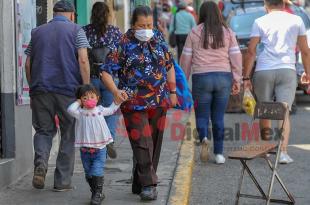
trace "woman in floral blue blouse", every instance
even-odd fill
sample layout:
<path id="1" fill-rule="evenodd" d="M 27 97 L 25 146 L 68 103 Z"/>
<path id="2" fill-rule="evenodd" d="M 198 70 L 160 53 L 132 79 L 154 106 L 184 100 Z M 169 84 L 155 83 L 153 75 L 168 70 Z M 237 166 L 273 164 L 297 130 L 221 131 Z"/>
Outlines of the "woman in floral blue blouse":
<path id="1" fill-rule="evenodd" d="M 137 162 L 134 171 L 132 190 L 133 194 L 140 194 L 141 200 L 154 200 L 158 197 L 156 188 L 157 182 L 157 177 L 156 173 L 161 149 L 167 109 L 171 106 L 176 106 L 177 100 L 175 82 L 175 74 L 172 56 L 164 39 L 162 34 L 157 30 L 153 28 L 153 20 L 151 8 L 144 6 L 140 6 L 134 10 L 131 23 L 132 27 L 123 35 L 117 52 L 110 52 L 108 62 L 103 66 L 102 79 L 105 84 L 108 88 L 113 93 L 115 98 L 126 98 L 128 95 L 128 100 L 121 105 L 121 109 L 123 114 L 127 131 L 132 148 L 134 157 Z M 113 76 L 117 74 L 119 78 L 119 84 L 117 88 L 113 81 Z M 126 93 L 120 91 L 125 89 Z"/>
<path id="2" fill-rule="evenodd" d="M 90 45 L 93 49 L 89 49 L 88 53 L 90 65 L 91 82 L 97 89 L 100 93 L 101 96 L 100 103 L 102 106 L 106 107 L 110 106 L 113 101 L 113 95 L 100 80 L 100 71 L 99 66 L 107 61 L 106 54 L 110 51 L 116 51 L 118 47 L 120 39 L 122 34 L 119 28 L 108 24 L 109 13 L 109 7 L 103 2 L 97 2 L 93 5 L 91 19 L 91 23 L 83 27 Z M 117 114 L 104 117 L 112 135 L 113 139 L 115 139 L 115 135 L 117 123 Z M 110 158 L 116 158 L 117 155 L 113 145 L 113 143 L 107 145 L 107 152 Z M 99 59 L 95 57 L 99 54 Z"/>

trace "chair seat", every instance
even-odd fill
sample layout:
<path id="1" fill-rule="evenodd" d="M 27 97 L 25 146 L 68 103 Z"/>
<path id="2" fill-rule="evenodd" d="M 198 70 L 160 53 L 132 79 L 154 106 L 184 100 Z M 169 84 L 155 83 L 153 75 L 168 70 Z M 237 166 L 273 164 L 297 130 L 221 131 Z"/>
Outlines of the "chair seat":
<path id="1" fill-rule="evenodd" d="M 253 143 L 245 145 L 240 148 L 240 150 L 230 153 L 228 157 L 231 159 L 237 159 L 250 160 L 259 157 L 264 154 L 266 154 L 271 151 L 277 147 L 277 144 L 262 142 L 258 143 Z"/>

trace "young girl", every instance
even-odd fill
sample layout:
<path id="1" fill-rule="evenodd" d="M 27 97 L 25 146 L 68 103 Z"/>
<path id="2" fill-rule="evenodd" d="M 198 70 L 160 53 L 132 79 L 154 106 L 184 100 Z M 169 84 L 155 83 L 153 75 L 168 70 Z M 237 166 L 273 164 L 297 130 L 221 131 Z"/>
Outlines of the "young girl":
<path id="1" fill-rule="evenodd" d="M 113 102 L 109 107 L 97 106 L 100 97 L 98 92 L 94 86 L 89 84 L 81 86 L 77 89 L 76 96 L 77 100 L 69 106 L 68 111 L 76 119 L 75 132 L 75 146 L 80 148 L 80 154 L 85 173 L 86 180 L 91 188 L 92 195 L 91 200 L 91 204 L 101 204 L 101 203 L 105 196 L 102 192 L 104 180 L 104 168 L 106 157 L 106 145 L 114 141 L 106 123 L 104 116 L 112 115 L 119 107 L 119 102 Z"/>

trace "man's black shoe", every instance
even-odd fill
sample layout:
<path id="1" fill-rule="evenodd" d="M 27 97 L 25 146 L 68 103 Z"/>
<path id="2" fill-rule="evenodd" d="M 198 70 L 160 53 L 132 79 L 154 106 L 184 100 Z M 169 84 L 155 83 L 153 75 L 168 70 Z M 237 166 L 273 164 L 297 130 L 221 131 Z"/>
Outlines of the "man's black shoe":
<path id="1" fill-rule="evenodd" d="M 59 187 L 55 187 L 54 185 L 53 191 L 56 192 L 65 192 L 74 190 L 76 188 L 73 186 L 68 185 L 70 186 Z"/>
<path id="2" fill-rule="evenodd" d="M 33 187 L 37 189 L 43 189 L 45 184 L 46 169 L 45 168 L 41 166 L 36 166 L 34 170 L 34 174 L 32 182 Z"/>

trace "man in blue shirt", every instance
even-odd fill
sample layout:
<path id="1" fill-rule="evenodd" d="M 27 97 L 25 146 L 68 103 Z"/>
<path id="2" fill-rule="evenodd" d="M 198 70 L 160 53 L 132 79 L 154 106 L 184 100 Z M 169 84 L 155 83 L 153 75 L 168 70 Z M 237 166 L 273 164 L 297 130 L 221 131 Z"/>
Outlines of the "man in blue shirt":
<path id="1" fill-rule="evenodd" d="M 67 108 L 75 99 L 75 91 L 76 87 L 82 84 L 88 84 L 90 76 L 87 49 L 89 45 L 85 34 L 81 27 L 74 23 L 75 17 L 75 8 L 71 3 L 65 0 L 60 0 L 53 6 L 54 18 L 48 23 L 40 26 L 32 30 L 31 35 L 31 40 L 25 53 L 27 57 L 25 65 L 27 80 L 30 88 L 30 92 L 32 113 L 32 123 L 36 132 L 34 136 L 34 149 L 35 153 L 34 162 L 33 188 L 44 189 L 45 178 L 48 166 L 48 161 L 52 144 L 52 139 L 56 132 L 56 127 L 54 119 L 55 115 L 59 117 L 61 135 L 61 139 L 54 177 L 54 191 L 61 191 L 71 190 L 71 178 L 73 174 L 75 156 L 74 145 L 75 136 L 74 133 L 74 119 L 66 112 Z"/>

